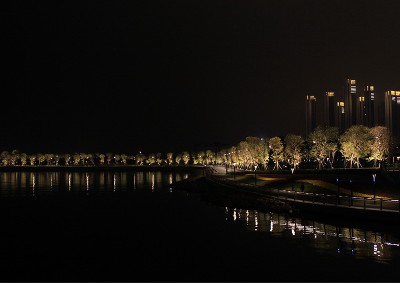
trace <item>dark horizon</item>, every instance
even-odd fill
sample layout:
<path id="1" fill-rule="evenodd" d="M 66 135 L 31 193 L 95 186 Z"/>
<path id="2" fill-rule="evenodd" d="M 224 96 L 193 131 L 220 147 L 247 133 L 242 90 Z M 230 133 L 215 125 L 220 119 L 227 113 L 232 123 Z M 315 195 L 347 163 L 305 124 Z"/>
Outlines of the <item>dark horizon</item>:
<path id="1" fill-rule="evenodd" d="M 140 150 L 145 152 L 192 151 L 204 145 L 211 145 L 217 142 L 228 146 L 236 144 L 247 136 L 268 137 L 290 133 L 305 135 L 305 95 L 317 96 L 319 122 L 322 115 L 322 96 L 327 91 L 333 91 L 342 98 L 345 78 L 357 79 L 357 93 L 361 92 L 365 84 L 375 85 L 377 97 L 391 89 L 400 90 L 399 71 L 400 22 L 397 15 L 400 7 L 399 1 L 335 1 L 323 2 L 311 1 L 212 1 L 190 2 L 185 1 L 129 2 L 86 2 L 74 5 L 66 2 L 17 3 L 1 11 L 3 43 L 2 74 L 2 109 L 0 116 L 3 123 L 0 151 L 18 149 L 23 152 L 116 152 L 135 153 Z"/>

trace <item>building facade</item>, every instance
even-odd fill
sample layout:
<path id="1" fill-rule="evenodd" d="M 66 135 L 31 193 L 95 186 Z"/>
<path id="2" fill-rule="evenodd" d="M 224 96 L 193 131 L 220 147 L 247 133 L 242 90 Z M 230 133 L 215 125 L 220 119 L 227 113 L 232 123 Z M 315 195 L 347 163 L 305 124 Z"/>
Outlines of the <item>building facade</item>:
<path id="1" fill-rule="evenodd" d="M 392 136 L 397 141 L 400 137 L 400 91 L 394 91 L 390 90 L 385 92 L 385 124 Z"/>
<path id="2" fill-rule="evenodd" d="M 357 113 L 356 109 L 357 105 L 356 84 L 356 80 L 352 79 L 347 79 L 345 83 L 344 97 L 345 99 L 344 104 L 346 105 L 345 112 L 345 124 L 346 128 L 348 128 L 353 125 L 357 124 Z"/>
<path id="3" fill-rule="evenodd" d="M 365 121 L 364 125 L 369 127 L 373 127 L 377 124 L 375 114 L 375 90 L 374 86 L 370 85 L 366 85 L 364 89 L 365 107 Z"/>
<path id="4" fill-rule="evenodd" d="M 366 112 L 365 101 L 365 97 L 361 97 L 363 96 L 359 97 L 358 96 L 356 108 L 357 118 L 356 124 L 359 125 L 366 125 Z"/>
<path id="5" fill-rule="evenodd" d="M 335 112 L 335 96 L 334 92 L 326 92 L 324 98 L 324 125 L 326 126 L 333 127 L 336 125 Z"/>
<path id="6" fill-rule="evenodd" d="M 343 102 L 337 102 L 336 109 L 336 125 L 338 128 L 340 134 L 344 132 L 345 130 L 345 103 Z"/>
<path id="7" fill-rule="evenodd" d="M 313 132 L 316 127 L 316 118 L 317 120 L 316 113 L 316 100 L 315 96 L 306 96 L 306 138 L 312 132 Z"/>

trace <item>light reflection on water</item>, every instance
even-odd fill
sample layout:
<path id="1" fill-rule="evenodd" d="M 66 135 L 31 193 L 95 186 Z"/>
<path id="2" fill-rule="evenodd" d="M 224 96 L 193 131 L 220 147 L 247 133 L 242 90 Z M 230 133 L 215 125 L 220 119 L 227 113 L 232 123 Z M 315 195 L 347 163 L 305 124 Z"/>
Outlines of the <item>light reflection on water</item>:
<path id="1" fill-rule="evenodd" d="M 0 197 L 12 196 L 16 197 L 21 196 L 35 196 L 43 194 L 54 194 L 58 192 L 85 192 L 87 195 L 98 192 L 112 192 L 134 190 L 141 190 L 153 192 L 163 190 L 172 192 L 172 184 L 181 180 L 189 178 L 189 173 L 164 173 L 157 171 L 153 172 L 0 172 Z"/>
<path id="2" fill-rule="evenodd" d="M 272 213 L 261 212 L 256 210 L 248 210 L 225 207 L 225 219 L 229 222 L 239 222 L 245 224 L 247 230 L 261 232 L 277 237 L 284 238 L 294 238 L 300 240 L 309 245 L 318 251 L 325 254 L 343 254 L 352 255 L 356 258 L 370 258 L 382 263 L 388 263 L 394 259 L 400 258 L 400 236 L 396 233 L 377 232 L 349 227 L 340 227 L 310 220 L 306 220 Z"/>

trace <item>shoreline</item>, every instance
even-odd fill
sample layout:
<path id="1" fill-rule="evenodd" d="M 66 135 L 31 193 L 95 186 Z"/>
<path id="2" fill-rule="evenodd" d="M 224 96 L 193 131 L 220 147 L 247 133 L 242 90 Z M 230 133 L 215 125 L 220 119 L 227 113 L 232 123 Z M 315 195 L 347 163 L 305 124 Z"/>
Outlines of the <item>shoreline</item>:
<path id="1" fill-rule="evenodd" d="M 316 220 L 320 220 L 337 223 L 353 224 L 356 223 L 366 227 L 377 228 L 382 227 L 389 228 L 393 231 L 400 231 L 400 220 L 399 218 L 400 212 L 368 211 L 348 207 L 320 206 L 316 204 L 296 203 L 289 201 L 283 202 L 264 192 L 256 192 L 256 190 L 250 190 L 244 189 L 237 185 L 225 183 L 223 181 L 213 182 L 211 177 L 199 177 L 178 182 L 173 185 L 175 189 L 198 195 L 201 199 L 219 206 L 224 206 L 232 208 L 238 207 L 243 209 L 256 210 L 267 212 L 281 213 L 303 218 Z"/>
<path id="2" fill-rule="evenodd" d="M 57 165 L 47 165 L 31 166 L 29 165 L 23 166 L 18 165 L 18 166 L 0 166 L 0 172 L 28 171 L 44 172 L 49 171 L 72 171 L 76 172 L 95 171 L 128 171 L 126 170 L 141 171 L 143 170 L 148 171 L 187 171 L 202 170 L 207 167 L 201 166 L 195 166 L 191 165 L 187 166 L 182 165 L 178 166 L 149 165 L 77 165 L 79 166 L 71 165 L 67 166 L 63 165 L 55 166 Z"/>

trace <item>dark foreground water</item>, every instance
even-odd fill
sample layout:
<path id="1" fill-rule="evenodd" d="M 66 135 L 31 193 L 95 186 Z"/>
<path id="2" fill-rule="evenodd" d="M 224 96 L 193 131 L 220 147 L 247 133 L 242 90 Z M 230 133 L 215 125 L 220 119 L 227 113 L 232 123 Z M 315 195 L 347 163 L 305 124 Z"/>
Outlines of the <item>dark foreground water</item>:
<path id="1" fill-rule="evenodd" d="M 138 172 L 90 172 L 86 173 L 50 172 L 9 172 L 0 174 L 0 282 L 267 282 L 398 282 L 400 258 L 398 229 L 359 225 L 339 225 L 333 221 L 325 222 L 318 219 L 284 216 L 269 212 L 214 206 L 184 192 L 176 191 L 169 185 L 173 182 L 188 178 L 192 173 Z"/>

